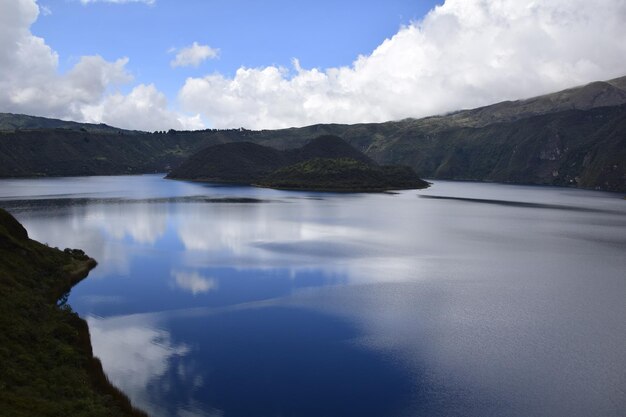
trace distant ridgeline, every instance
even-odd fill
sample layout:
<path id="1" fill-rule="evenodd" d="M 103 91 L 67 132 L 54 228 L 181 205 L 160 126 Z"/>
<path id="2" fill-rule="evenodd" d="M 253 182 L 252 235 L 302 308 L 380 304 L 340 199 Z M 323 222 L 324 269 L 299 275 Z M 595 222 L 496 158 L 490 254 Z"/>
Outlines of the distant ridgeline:
<path id="1" fill-rule="evenodd" d="M 300 128 L 254 131 L 244 129 L 158 132 L 150 133 L 123 130 L 104 125 L 83 124 L 21 115 L 0 114 L 0 177 L 128 174 L 171 171 L 180 166 L 186 158 L 209 146 L 239 142 L 268 146 L 278 150 L 295 149 L 322 135 L 337 135 L 379 164 L 410 166 L 421 177 L 440 179 L 455 179 L 569 186 L 626 192 L 626 77 L 603 82 L 597 82 L 551 94 L 524 100 L 510 101 L 470 110 L 465 110 L 446 115 L 392 122 L 350 125 L 322 124 Z M 239 149 L 243 153 L 255 151 Z"/>
<path id="2" fill-rule="evenodd" d="M 420 179 L 410 167 L 380 166 L 337 136 L 325 135 L 312 140 L 299 149 L 280 150 L 248 142 L 241 142 L 211 146 L 195 154 L 168 175 L 167 178 L 217 182 L 250 184 L 274 188 L 310 190 L 345 191 L 380 191 L 392 189 L 414 189 L 427 187 L 428 183 Z"/>

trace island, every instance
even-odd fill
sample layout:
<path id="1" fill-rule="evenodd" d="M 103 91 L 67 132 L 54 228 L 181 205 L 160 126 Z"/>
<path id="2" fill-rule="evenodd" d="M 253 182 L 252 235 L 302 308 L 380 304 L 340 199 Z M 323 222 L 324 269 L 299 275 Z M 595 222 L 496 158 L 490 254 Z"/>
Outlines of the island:
<path id="1" fill-rule="evenodd" d="M 93 356 L 88 326 L 66 303 L 69 290 L 88 275 L 89 271 L 96 266 L 96 261 L 87 256 L 82 250 L 74 249 L 59 250 L 30 239 L 24 227 L 7 211 L 0 209 L 0 394 L 1 414 L 14 417 L 68 416 L 103 417 L 148 417 L 145 413 L 134 408 L 127 397 L 110 383 L 104 373 L 100 361 Z"/>
<path id="2" fill-rule="evenodd" d="M 403 166 L 381 166 L 337 136 L 323 135 L 312 140 L 298 149 L 280 150 L 248 142 L 231 143 L 211 146 L 193 155 L 174 170 L 168 174 L 166 178 L 209 182 L 245 184 L 271 188 L 299 190 L 353 192 L 376 192 L 405 189 L 418 189 L 428 187 L 428 183 L 418 177 L 411 167 Z"/>
<path id="3" fill-rule="evenodd" d="M 256 185 L 264 187 L 293 190 L 343 191 L 344 192 L 376 192 L 394 189 L 418 189 L 428 187 L 428 183 L 419 178 L 411 168 L 403 166 L 384 166 L 372 165 L 348 158 L 315 158 L 279 169 L 266 176 Z"/>

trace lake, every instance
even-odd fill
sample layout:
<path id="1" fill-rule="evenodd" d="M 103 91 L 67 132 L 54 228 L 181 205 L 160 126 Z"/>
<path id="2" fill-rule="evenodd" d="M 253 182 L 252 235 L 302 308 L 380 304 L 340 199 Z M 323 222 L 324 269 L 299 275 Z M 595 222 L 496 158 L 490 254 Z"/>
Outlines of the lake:
<path id="1" fill-rule="evenodd" d="M 154 416 L 223 416 L 227 417 L 296 416 L 619 416 L 626 415 L 626 201 L 616 194 L 561 188 L 435 181 L 430 189 L 381 194 L 341 194 L 286 191 L 163 180 L 160 175 L 0 180 L 0 203 L 24 224 L 32 238 L 60 248 L 82 248 L 100 263 L 72 292 L 68 302 L 89 324 L 95 355 L 101 358 L 108 377 L 140 407 Z"/>

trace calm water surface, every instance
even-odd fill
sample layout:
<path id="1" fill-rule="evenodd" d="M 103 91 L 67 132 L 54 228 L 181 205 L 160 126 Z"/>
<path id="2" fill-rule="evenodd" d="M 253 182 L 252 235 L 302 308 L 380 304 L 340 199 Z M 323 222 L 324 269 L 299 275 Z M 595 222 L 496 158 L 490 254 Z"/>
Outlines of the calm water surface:
<path id="1" fill-rule="evenodd" d="M 0 180 L 0 205 L 15 214 L 33 238 L 60 247 L 82 248 L 100 264 L 71 294 L 70 304 L 89 323 L 95 354 L 101 358 L 108 376 L 140 407 L 158 416 L 312 416 L 626 416 L 626 201 L 614 194 L 566 189 L 436 181 L 429 190 L 374 195 L 286 192 L 246 187 L 225 187 L 164 180 L 158 176 Z"/>

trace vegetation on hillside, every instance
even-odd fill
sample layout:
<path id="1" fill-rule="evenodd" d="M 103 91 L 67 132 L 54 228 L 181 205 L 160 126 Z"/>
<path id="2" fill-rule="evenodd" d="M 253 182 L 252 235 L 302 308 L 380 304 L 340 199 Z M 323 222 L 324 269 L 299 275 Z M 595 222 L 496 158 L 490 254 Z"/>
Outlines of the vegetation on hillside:
<path id="1" fill-rule="evenodd" d="M 359 191 L 379 191 L 391 189 L 401 189 L 424 188 L 428 184 L 420 179 L 410 167 L 381 167 L 337 136 L 324 135 L 312 140 L 300 148 L 283 151 L 247 142 L 218 145 L 206 148 L 191 157 L 178 168 L 169 174 L 167 178 L 220 182 L 236 182 L 274 188 L 318 190 Z"/>
<path id="2" fill-rule="evenodd" d="M 87 324 L 64 303 L 66 295 L 72 286 L 86 276 L 96 263 L 79 250 L 58 250 L 29 239 L 26 230 L 7 212 L 0 208 L 0 415 L 15 417 L 72 416 L 96 417 L 145 416 L 145 414 L 132 408 L 128 399 L 108 382 L 97 359 L 93 359 Z"/>
<path id="3" fill-rule="evenodd" d="M 415 189 L 428 187 L 428 183 L 418 178 L 414 171 L 408 167 L 388 166 L 380 166 L 369 164 L 349 158 L 315 158 L 282 168 L 263 178 L 257 185 L 273 188 L 299 190 L 297 189 L 355 192 L 383 191 L 393 189 Z"/>
<path id="4" fill-rule="evenodd" d="M 287 155 L 283 152 L 272 148 L 248 142 L 240 142 L 211 146 L 204 149 L 190 157 L 166 176 L 169 178 L 230 183 L 243 183 L 248 184 L 257 179 L 288 163 Z"/>

